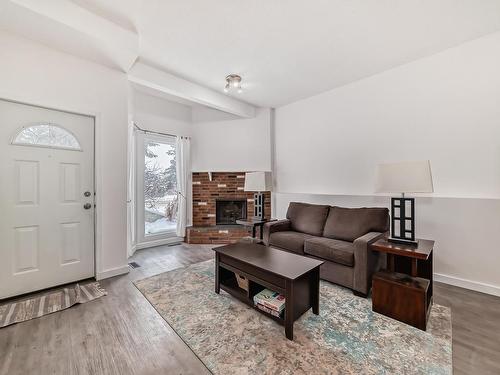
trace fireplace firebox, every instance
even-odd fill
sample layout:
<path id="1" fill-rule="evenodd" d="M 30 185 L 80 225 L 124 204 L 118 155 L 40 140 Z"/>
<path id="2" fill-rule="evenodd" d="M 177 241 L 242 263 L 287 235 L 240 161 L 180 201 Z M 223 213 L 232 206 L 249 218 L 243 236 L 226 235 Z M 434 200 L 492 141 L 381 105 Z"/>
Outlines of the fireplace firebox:
<path id="1" fill-rule="evenodd" d="M 236 220 L 241 219 L 247 219 L 247 203 L 246 199 L 216 199 L 216 225 L 227 225 L 236 224 Z"/>

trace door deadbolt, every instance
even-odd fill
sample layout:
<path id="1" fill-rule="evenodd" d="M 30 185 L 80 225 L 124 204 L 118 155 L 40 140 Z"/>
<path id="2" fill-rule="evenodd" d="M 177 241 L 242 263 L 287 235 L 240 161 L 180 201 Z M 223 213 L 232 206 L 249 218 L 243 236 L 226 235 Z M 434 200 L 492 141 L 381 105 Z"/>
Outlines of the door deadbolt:
<path id="1" fill-rule="evenodd" d="M 83 207 L 83 208 L 87 210 L 91 208 L 93 206 L 89 203 L 85 203 Z"/>
<path id="2" fill-rule="evenodd" d="M 87 197 L 91 196 L 91 192 L 90 191 L 86 191 L 85 193 L 84 191 L 84 196 Z"/>

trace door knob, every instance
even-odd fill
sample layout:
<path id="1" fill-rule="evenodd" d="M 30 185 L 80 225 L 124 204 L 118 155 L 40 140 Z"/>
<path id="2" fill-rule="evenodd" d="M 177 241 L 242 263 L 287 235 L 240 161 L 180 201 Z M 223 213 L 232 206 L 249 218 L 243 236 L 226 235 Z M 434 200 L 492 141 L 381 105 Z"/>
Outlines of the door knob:
<path id="1" fill-rule="evenodd" d="M 83 208 L 87 210 L 91 208 L 93 206 L 89 203 L 85 203 L 83 207 Z"/>

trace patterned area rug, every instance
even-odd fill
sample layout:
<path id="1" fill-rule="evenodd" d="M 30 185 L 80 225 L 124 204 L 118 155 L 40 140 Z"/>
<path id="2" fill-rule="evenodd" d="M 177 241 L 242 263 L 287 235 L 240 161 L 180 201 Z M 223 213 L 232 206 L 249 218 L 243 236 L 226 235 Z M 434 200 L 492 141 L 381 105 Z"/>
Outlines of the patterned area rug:
<path id="1" fill-rule="evenodd" d="M 13 324 L 29 320 L 66 309 L 76 304 L 85 303 L 108 294 L 101 288 L 97 282 L 96 282 L 81 285 L 77 284 L 47 293 L 37 295 L 23 300 L 4 303 L 0 305 L 0 328 Z"/>
<path id="2" fill-rule="evenodd" d="M 350 290 L 322 281 L 320 291 L 320 315 L 316 316 L 309 310 L 294 324 L 294 342 L 285 338 L 283 327 L 223 292 L 218 296 L 214 291 L 214 264 L 212 260 L 161 274 L 136 282 L 135 285 L 213 374 L 452 374 L 451 309 L 436 305 L 432 308 L 427 333 L 371 311 L 371 300 L 355 297 Z"/>

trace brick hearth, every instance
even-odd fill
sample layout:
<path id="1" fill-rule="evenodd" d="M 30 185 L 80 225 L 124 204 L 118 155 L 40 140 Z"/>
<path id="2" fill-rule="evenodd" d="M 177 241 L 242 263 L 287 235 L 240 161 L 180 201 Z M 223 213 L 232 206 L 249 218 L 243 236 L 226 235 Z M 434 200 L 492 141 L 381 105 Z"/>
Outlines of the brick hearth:
<path id="1" fill-rule="evenodd" d="M 212 172 L 212 181 L 209 180 L 208 172 L 196 172 L 192 174 L 193 187 L 192 185 L 193 197 L 193 226 L 188 228 L 186 241 L 189 243 L 204 244 L 217 244 L 232 243 L 250 234 L 250 229 L 237 225 L 216 225 L 216 199 L 220 198 L 239 199 L 247 199 L 247 217 L 251 218 L 253 214 L 254 205 L 252 192 L 244 192 L 245 172 Z M 271 201 L 269 191 L 266 195 L 265 211 L 267 217 L 271 212 Z"/>

